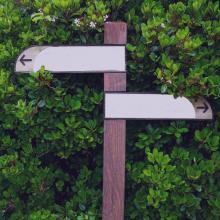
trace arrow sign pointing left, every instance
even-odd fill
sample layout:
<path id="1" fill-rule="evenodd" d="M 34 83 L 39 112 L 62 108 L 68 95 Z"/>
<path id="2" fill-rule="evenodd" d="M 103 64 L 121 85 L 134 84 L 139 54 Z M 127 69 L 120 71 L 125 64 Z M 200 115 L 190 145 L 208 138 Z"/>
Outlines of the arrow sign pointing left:
<path id="1" fill-rule="evenodd" d="M 39 46 L 31 47 L 25 50 L 18 58 L 16 63 L 15 72 L 19 72 L 28 73 L 33 71 L 35 72 L 39 70 L 43 65 L 46 70 L 56 73 L 56 72 L 69 73 L 73 73 L 90 72 L 95 73 L 100 72 L 104 73 L 105 72 L 111 73 L 126 72 L 126 64 L 125 57 L 126 59 L 125 45 L 118 45 L 114 46 L 108 45 L 106 46 Z"/>
<path id="2" fill-rule="evenodd" d="M 25 53 L 20 59 L 21 64 L 24 66 L 26 65 L 26 62 L 31 62 L 33 60 L 31 59 L 25 59 Z"/>

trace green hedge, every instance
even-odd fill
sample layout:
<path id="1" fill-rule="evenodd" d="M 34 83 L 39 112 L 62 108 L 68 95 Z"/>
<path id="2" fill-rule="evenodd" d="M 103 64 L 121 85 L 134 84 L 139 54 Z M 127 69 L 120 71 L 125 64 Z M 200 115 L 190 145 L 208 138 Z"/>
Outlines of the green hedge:
<path id="1" fill-rule="evenodd" d="M 153 91 L 195 98 L 202 95 L 210 101 L 216 118 L 212 122 L 159 121 L 135 121 L 127 123 L 126 199 L 125 220 L 148 220 L 204 219 L 215 220 L 220 219 L 220 70 L 220 9 L 218 1 L 204 0 L 175 1 L 163 0 L 10 0 L 0 0 L 0 219 L 21 220 L 101 220 L 102 186 L 103 100 L 103 76 L 51 74 L 43 69 L 36 73 L 19 75 L 14 74 L 14 66 L 16 58 L 29 45 L 60 44 L 68 45 L 91 44 L 103 44 L 103 21 L 125 20 L 128 25 L 128 91 Z"/>

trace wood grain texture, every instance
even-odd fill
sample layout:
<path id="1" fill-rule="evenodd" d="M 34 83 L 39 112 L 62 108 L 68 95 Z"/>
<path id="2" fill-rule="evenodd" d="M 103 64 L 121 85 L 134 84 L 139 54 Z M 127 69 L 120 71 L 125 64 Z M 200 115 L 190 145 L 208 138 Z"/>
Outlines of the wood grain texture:
<path id="1" fill-rule="evenodd" d="M 104 90 L 105 92 L 118 91 L 126 91 L 126 73 L 105 73 L 104 76 Z"/>
<path id="2" fill-rule="evenodd" d="M 104 154 L 103 177 L 103 207 L 102 220 L 124 220 L 124 201 L 125 179 L 125 158 L 126 136 L 126 120 L 104 120 Z M 125 44 L 127 40 L 127 27 L 126 23 L 122 22 L 109 22 L 105 24 L 105 44 Z M 104 73 L 104 91 L 126 91 L 126 73 Z"/>
<path id="3" fill-rule="evenodd" d="M 104 33 L 104 43 L 107 44 L 116 44 L 114 45 L 122 44 L 126 44 L 127 42 L 127 24 L 124 22 L 120 22 L 121 21 L 117 22 L 109 22 L 105 23 L 104 28 L 105 32 Z"/>
<path id="4" fill-rule="evenodd" d="M 106 120 L 104 123 L 104 167 L 103 190 L 103 220 L 123 220 L 124 216 L 124 198 L 125 176 L 125 148 L 126 142 L 125 138 L 126 126 L 126 120 Z"/>

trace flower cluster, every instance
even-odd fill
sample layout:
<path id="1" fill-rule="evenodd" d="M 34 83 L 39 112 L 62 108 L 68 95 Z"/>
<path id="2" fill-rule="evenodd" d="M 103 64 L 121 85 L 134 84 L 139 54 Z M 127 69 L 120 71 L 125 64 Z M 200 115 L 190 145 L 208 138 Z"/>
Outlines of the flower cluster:
<path id="1" fill-rule="evenodd" d="M 83 23 L 83 18 L 75 18 L 73 21 L 73 25 L 77 27 L 80 27 Z M 98 25 L 96 21 L 90 21 L 88 24 L 88 25 L 91 29 L 95 29 L 97 26 Z M 106 22 L 109 17 L 109 15 L 105 15 L 103 18 L 103 21 Z"/>

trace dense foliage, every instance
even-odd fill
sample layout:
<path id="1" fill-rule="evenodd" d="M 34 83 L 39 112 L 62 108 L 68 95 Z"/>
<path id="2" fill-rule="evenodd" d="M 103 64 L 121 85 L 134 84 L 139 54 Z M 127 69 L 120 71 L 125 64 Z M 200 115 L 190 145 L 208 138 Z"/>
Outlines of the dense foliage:
<path id="1" fill-rule="evenodd" d="M 101 219 L 103 115 L 103 81 L 102 76 L 51 74 L 42 68 L 38 73 L 14 75 L 14 63 L 20 52 L 30 45 L 57 44 L 103 44 L 103 25 L 105 21 L 122 20 L 128 22 L 128 91 L 153 91 L 167 93 L 195 98 L 202 95 L 208 98 L 215 113 L 215 120 L 208 122 L 189 122 L 181 121 L 171 122 L 157 121 L 151 122 L 147 121 L 129 122 L 127 128 L 126 199 L 125 220 L 160 219 L 166 220 L 187 219 L 208 219 L 213 220 L 220 219 L 220 47 L 220 11 L 219 2 L 214 0 L 188 0 L 182 1 L 160 0 L 27 0 L 0 0 L 0 219 L 20 220 L 24 219 L 33 220 L 94 220 Z"/>

